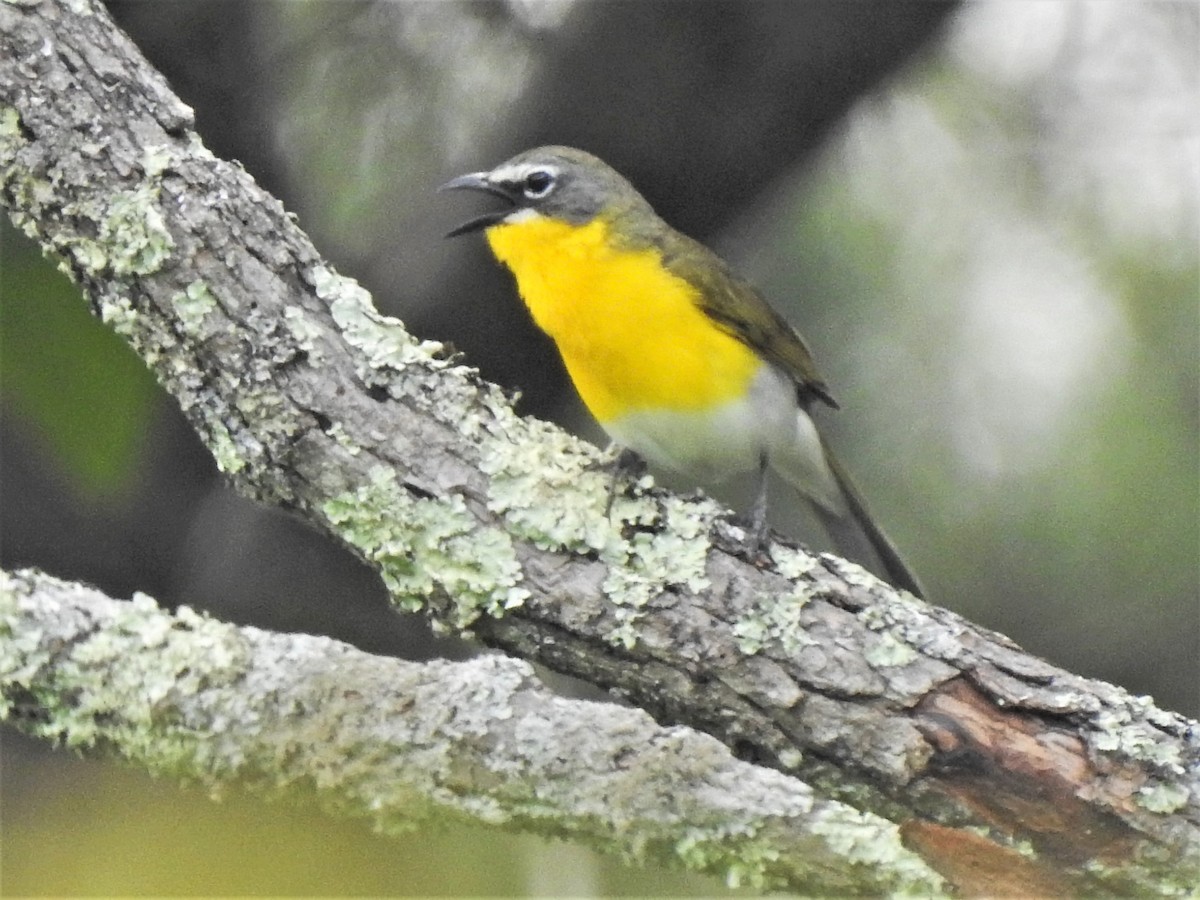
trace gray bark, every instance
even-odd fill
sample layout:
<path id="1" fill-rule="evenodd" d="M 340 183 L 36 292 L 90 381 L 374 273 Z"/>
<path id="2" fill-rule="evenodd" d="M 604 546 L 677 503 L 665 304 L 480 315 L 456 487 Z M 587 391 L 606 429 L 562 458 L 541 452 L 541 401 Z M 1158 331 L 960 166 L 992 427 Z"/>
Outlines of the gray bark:
<path id="1" fill-rule="evenodd" d="M 906 843 L 961 891 L 999 893 L 1184 892 L 1200 878 L 1200 732 L 1195 724 L 1118 688 L 1065 672 L 949 612 L 899 594 L 849 563 L 776 541 L 758 561 L 739 556 L 742 533 L 725 512 L 703 498 L 671 496 L 642 481 L 620 496 L 611 517 L 604 515 L 607 481 L 598 452 L 545 423 L 517 418 L 502 393 L 374 311 L 364 290 L 326 266 L 293 220 L 238 167 L 212 157 L 191 131 L 191 115 L 94 2 L 25 2 L 0 4 L 0 196 L 14 221 L 59 259 L 101 317 L 129 340 L 173 394 L 230 479 L 247 494 L 293 511 L 343 540 L 377 568 L 399 607 L 424 610 L 444 627 L 610 689 L 659 718 L 707 731 L 743 758 L 805 780 L 820 794 L 896 822 Z"/>
<path id="2" fill-rule="evenodd" d="M 21 638 L 2 645 L 0 680 L 10 718 L 32 734 L 121 758 L 155 773 L 200 784 L 214 793 L 236 789 L 292 799 L 307 797 L 333 815 L 367 818 L 384 834 L 455 820 L 527 830 L 576 841 L 629 859 L 720 875 L 733 883 L 823 893 L 942 893 L 943 881 L 915 855 L 903 847 L 895 824 L 835 801 L 821 800 L 799 779 L 736 760 L 720 742 L 686 727 L 660 727 L 642 710 L 556 697 L 542 685 L 527 662 L 490 654 L 465 662 L 414 663 L 369 655 L 329 638 L 275 633 L 221 623 L 183 607 L 172 615 L 144 594 L 122 603 L 84 586 L 25 571 L 0 574 L 0 631 Z"/>

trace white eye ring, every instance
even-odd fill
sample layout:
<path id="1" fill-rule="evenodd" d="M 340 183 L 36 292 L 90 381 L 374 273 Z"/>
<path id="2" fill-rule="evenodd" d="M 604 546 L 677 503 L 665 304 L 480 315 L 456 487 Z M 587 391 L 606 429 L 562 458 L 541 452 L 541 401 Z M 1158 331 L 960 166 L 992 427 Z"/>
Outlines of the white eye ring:
<path id="1" fill-rule="evenodd" d="M 528 173 L 524 178 L 523 187 L 523 193 L 526 198 L 533 200 L 540 199 L 546 196 L 556 186 L 556 178 L 553 172 L 543 169 L 538 169 Z"/>

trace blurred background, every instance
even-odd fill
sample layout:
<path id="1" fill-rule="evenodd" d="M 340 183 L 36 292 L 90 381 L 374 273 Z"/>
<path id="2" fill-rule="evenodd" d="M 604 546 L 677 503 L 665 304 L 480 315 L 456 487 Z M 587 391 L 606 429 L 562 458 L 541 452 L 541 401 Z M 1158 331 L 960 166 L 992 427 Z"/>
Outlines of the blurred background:
<path id="1" fill-rule="evenodd" d="M 108 8 L 196 113 L 198 131 L 215 154 L 237 160 L 297 214 L 321 251 L 420 336 L 449 341 L 488 377 L 524 393 L 521 408 L 603 441 L 576 401 L 549 344 L 532 328 L 507 279 L 475 237 L 447 243 L 439 236 L 479 207 L 432 191 L 447 178 L 549 141 L 588 148 L 625 173 L 671 223 L 719 250 L 804 332 L 842 408 L 822 421 L 882 521 L 940 603 L 1003 633 L 1057 664 L 1153 696 L 1162 707 L 1200 714 L 1200 7 L 1195 2 L 838 0 L 734 2 L 407 2 L 183 0 L 112 3 Z M 90 582 L 121 598 L 139 590 L 237 622 L 331 635 L 369 651 L 418 658 L 471 651 L 389 611 L 378 579 L 343 550 L 293 520 L 234 496 L 169 399 L 122 342 L 92 318 L 75 290 L 5 221 L 0 303 L 0 562 Z M 564 844 L 458 828 L 385 840 L 361 826 L 236 796 L 221 803 L 118 767 L 85 762 L 3 730 L 0 894 L 715 894 L 720 882 L 629 868 Z M 776 526 L 822 548 L 824 540 L 776 491 Z"/>

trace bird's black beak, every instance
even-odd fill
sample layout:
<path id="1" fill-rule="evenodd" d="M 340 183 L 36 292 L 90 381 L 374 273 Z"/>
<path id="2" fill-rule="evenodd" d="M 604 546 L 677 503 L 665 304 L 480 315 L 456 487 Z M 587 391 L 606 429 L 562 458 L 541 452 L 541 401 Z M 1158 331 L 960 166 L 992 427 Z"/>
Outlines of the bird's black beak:
<path id="1" fill-rule="evenodd" d="M 488 172 L 476 172 L 459 176 L 440 186 L 437 190 L 442 191 L 469 189 L 491 194 L 507 201 L 508 207 L 478 216 L 450 230 L 444 237 L 453 237 L 487 228 L 500 222 L 511 213 L 515 201 L 510 193 L 502 186 L 489 181 Z"/>

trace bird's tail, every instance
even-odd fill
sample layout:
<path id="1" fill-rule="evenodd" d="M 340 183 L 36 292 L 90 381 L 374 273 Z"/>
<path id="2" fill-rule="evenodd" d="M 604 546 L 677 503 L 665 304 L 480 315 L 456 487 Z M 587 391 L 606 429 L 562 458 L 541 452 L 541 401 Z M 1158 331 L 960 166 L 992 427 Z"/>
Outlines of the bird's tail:
<path id="1" fill-rule="evenodd" d="M 835 513 L 814 502 L 813 508 L 840 554 L 869 568 L 886 578 L 893 586 L 904 589 L 921 598 L 925 597 L 924 589 L 912 570 L 905 562 L 892 542 L 875 521 L 859 491 L 842 465 L 826 446 L 825 455 L 829 468 L 835 477 L 845 502 L 846 512 Z"/>

